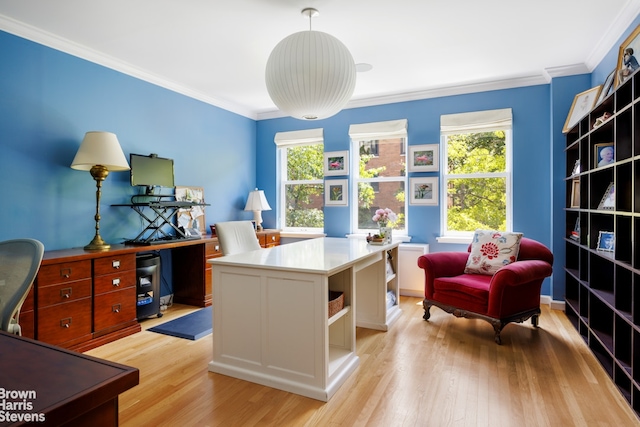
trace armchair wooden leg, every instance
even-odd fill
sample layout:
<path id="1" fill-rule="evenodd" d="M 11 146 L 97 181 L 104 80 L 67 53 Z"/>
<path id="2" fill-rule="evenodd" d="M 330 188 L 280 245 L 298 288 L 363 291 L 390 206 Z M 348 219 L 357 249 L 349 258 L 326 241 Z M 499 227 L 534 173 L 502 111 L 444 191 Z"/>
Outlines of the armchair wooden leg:
<path id="1" fill-rule="evenodd" d="M 425 301 L 423 301 L 424 312 L 423 319 L 426 321 L 428 321 L 430 317 L 430 310 L 431 304 L 429 304 Z"/>
<path id="2" fill-rule="evenodd" d="M 505 325 L 505 324 L 499 321 L 492 321 L 490 322 L 492 325 L 495 333 L 494 340 L 496 344 L 501 345 L 501 331 Z"/>
<path id="3" fill-rule="evenodd" d="M 539 315 L 536 314 L 532 316 L 531 320 L 531 324 L 536 328 L 538 328 Z"/>

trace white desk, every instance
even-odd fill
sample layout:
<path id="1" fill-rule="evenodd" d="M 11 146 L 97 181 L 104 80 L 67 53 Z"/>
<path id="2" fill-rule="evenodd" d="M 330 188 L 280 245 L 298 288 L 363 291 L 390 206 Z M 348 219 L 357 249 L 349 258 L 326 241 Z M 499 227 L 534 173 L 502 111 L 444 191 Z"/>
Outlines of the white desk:
<path id="1" fill-rule="evenodd" d="M 364 240 L 340 238 L 319 238 L 208 260 L 212 264 L 213 284 L 213 358 L 208 367 L 211 371 L 295 393 L 327 402 L 360 363 L 355 351 L 355 326 L 387 330 L 400 314 L 398 303 L 398 274 L 387 274 L 387 253 L 391 254 L 393 269 L 397 272 L 397 250 L 399 242 L 383 246 L 368 245 Z M 328 319 L 328 290 L 344 292 L 345 308 Z M 393 291 L 396 301 L 393 306 L 387 307 L 387 290 Z"/>

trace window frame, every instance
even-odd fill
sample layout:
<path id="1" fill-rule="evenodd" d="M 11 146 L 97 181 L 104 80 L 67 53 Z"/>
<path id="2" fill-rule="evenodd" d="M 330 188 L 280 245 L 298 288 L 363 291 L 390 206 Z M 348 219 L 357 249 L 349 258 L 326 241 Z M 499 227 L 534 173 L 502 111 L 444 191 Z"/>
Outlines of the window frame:
<path id="1" fill-rule="evenodd" d="M 458 239 L 466 242 L 470 242 L 474 232 L 472 231 L 466 231 L 448 230 L 448 217 L 447 188 L 449 180 L 453 179 L 476 178 L 480 179 L 487 178 L 505 178 L 506 230 L 503 231 L 513 232 L 513 170 L 512 166 L 513 162 L 513 134 L 511 126 L 511 121 L 508 125 L 498 124 L 477 129 L 455 131 L 441 132 L 441 164 L 443 165 L 440 183 L 440 191 L 442 195 L 441 202 L 441 220 L 440 241 L 444 243 L 448 239 L 452 239 L 451 243 Z M 505 131 L 505 168 L 504 172 L 492 172 L 468 174 L 448 174 L 448 135 L 458 134 L 491 132 L 493 131 Z"/>
<path id="2" fill-rule="evenodd" d="M 323 128 L 299 131 L 283 132 L 277 133 L 275 138 L 276 148 L 277 204 L 276 220 L 279 228 L 282 232 L 297 233 L 324 233 L 325 224 L 323 219 L 323 227 L 286 227 L 286 185 L 321 185 L 324 191 L 324 175 L 318 179 L 308 180 L 287 180 L 287 174 L 288 160 L 287 151 L 289 148 L 321 144 L 324 151 Z M 324 213 L 324 202 L 322 208 Z"/>

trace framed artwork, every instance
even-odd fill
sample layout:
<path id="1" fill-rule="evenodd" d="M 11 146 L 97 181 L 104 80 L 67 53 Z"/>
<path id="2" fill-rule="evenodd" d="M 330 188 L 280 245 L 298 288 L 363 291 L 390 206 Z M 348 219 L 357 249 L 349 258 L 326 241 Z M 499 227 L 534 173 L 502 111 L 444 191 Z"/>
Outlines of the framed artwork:
<path id="1" fill-rule="evenodd" d="M 415 205 L 438 205 L 438 177 L 419 177 L 417 178 L 410 178 L 410 204 Z"/>
<path id="2" fill-rule="evenodd" d="M 578 179 L 574 179 L 573 181 L 572 179 L 571 201 L 570 206 L 572 208 L 579 208 L 580 204 L 580 182 Z"/>
<path id="3" fill-rule="evenodd" d="M 610 72 L 602 86 L 602 90 L 601 90 L 597 100 L 596 105 L 600 104 L 612 91 L 616 73 L 616 68 Z"/>
<path id="4" fill-rule="evenodd" d="M 615 76 L 615 86 L 616 88 L 627 80 L 640 66 L 637 59 L 637 56 L 640 51 L 640 26 L 638 26 L 627 38 L 621 45 L 619 48 L 619 52 Z"/>
<path id="5" fill-rule="evenodd" d="M 594 145 L 594 163 L 593 167 L 596 168 L 611 164 L 615 161 L 614 158 L 615 158 L 614 143 L 610 142 L 611 143 L 600 143 Z"/>
<path id="6" fill-rule="evenodd" d="M 580 159 L 577 159 L 575 162 L 574 166 L 571 173 L 571 176 L 574 176 L 580 174 Z"/>
<path id="7" fill-rule="evenodd" d="M 608 187 L 599 204 L 598 209 L 611 210 L 615 210 L 615 187 L 613 181 Z"/>
<path id="8" fill-rule="evenodd" d="M 591 111 L 596 104 L 602 85 L 600 85 L 576 95 L 574 99 L 563 128 L 563 133 L 566 133 L 578 123 L 578 121 Z"/>
<path id="9" fill-rule="evenodd" d="M 615 247 L 615 238 L 613 232 L 605 231 L 599 231 L 598 241 L 597 243 L 596 250 L 601 251 L 613 252 Z"/>
<path id="10" fill-rule="evenodd" d="M 349 172 L 348 151 L 338 151 L 334 152 L 324 152 L 324 175 L 327 176 L 344 175 L 348 175 Z"/>
<path id="11" fill-rule="evenodd" d="M 339 180 L 325 180 L 324 188 L 325 200 L 325 206 L 348 206 L 348 179 L 341 179 Z"/>
<path id="12" fill-rule="evenodd" d="M 177 218 L 177 225 L 185 228 L 192 228 L 197 229 L 200 233 L 202 235 L 206 234 L 205 227 L 205 213 L 204 206 L 194 206 L 188 209 L 181 208 L 176 216 Z M 179 186 L 175 186 L 175 195 L 176 201 L 189 201 L 201 204 L 204 204 L 204 192 L 203 187 Z"/>
<path id="13" fill-rule="evenodd" d="M 409 146 L 409 160 L 408 171 L 413 172 L 438 171 L 439 167 L 439 144 L 429 144 L 425 145 Z"/>

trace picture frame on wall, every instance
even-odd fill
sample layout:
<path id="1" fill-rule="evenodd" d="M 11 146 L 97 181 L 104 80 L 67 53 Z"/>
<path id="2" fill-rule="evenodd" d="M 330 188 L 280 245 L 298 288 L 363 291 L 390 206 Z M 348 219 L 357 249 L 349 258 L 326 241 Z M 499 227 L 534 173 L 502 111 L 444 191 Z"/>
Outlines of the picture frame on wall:
<path id="1" fill-rule="evenodd" d="M 409 188 L 410 194 L 410 204 L 415 205 L 438 205 L 438 177 L 417 177 L 415 178 L 410 178 L 410 184 Z"/>
<path id="2" fill-rule="evenodd" d="M 325 202 L 325 206 L 348 206 L 348 179 L 341 179 L 339 180 L 325 180 L 324 186 Z"/>
<path id="3" fill-rule="evenodd" d="M 640 53 L 640 26 L 638 26 L 619 47 L 619 52 L 615 76 L 615 89 L 622 84 L 640 68 L 640 65 L 637 58 Z"/>
<path id="4" fill-rule="evenodd" d="M 579 121 L 581 119 L 592 110 L 598 100 L 602 85 L 598 85 L 598 86 L 582 92 L 575 96 L 571 107 L 563 128 L 563 133 L 568 133 L 570 129 L 574 127 Z"/>
<path id="5" fill-rule="evenodd" d="M 423 145 L 409 146 L 409 159 L 408 172 L 418 172 L 439 171 L 439 144 L 427 144 Z"/>
<path id="6" fill-rule="evenodd" d="M 593 167 L 596 168 L 608 165 L 614 163 L 615 159 L 615 150 L 613 141 L 608 143 L 599 143 L 594 145 L 594 162 Z"/>
<path id="7" fill-rule="evenodd" d="M 615 249 L 615 237 L 613 232 L 607 231 L 599 231 L 598 241 L 597 243 L 596 250 L 600 251 L 613 252 Z"/>
<path id="8" fill-rule="evenodd" d="M 615 186 L 612 181 L 607 188 L 598 206 L 598 210 L 615 210 Z"/>
<path id="9" fill-rule="evenodd" d="M 348 151 L 337 151 L 333 152 L 324 152 L 324 176 L 334 176 L 349 175 L 349 166 Z"/>

